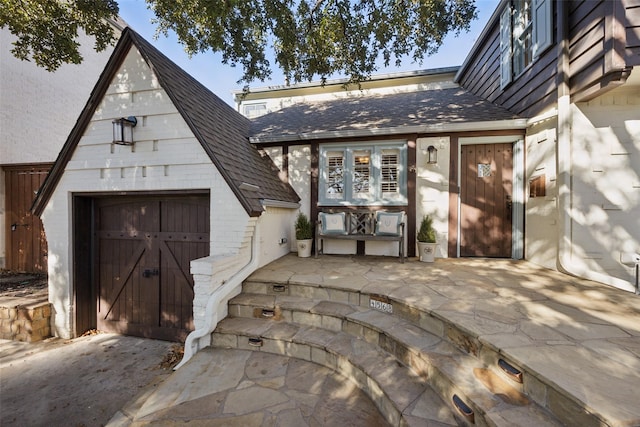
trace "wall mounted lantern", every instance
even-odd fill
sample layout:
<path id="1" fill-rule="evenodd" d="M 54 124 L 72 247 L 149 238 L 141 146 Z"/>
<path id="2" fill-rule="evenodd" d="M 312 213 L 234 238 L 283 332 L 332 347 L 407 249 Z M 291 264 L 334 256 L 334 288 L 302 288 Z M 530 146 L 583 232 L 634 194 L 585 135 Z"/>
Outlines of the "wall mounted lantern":
<path id="1" fill-rule="evenodd" d="M 133 129 L 137 124 L 137 120 L 135 116 L 130 116 L 126 118 L 121 118 L 113 120 L 113 143 L 121 145 L 133 145 Z"/>
<path id="2" fill-rule="evenodd" d="M 427 163 L 430 164 L 437 164 L 437 150 L 434 145 L 430 145 L 427 149 L 428 159 Z"/>

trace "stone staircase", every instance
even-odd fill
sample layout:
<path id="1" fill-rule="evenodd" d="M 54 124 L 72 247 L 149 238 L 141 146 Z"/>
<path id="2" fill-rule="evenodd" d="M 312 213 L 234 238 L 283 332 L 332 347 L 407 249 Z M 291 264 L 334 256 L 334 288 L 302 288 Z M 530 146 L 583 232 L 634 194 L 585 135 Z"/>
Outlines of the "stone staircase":
<path id="1" fill-rule="evenodd" d="M 401 301 L 391 301 L 383 296 L 305 284 L 247 281 L 243 285 L 243 292 L 229 302 L 229 317 L 220 322 L 212 335 L 212 346 L 263 351 L 311 361 L 334 370 L 351 379 L 366 393 L 392 426 L 444 425 L 517 426 L 551 426 L 562 425 L 558 418 L 543 408 L 532 393 L 525 394 L 524 373 L 496 350 L 488 349 L 463 330 L 427 312 L 416 309 Z M 545 387 L 532 380 L 539 390 Z"/>

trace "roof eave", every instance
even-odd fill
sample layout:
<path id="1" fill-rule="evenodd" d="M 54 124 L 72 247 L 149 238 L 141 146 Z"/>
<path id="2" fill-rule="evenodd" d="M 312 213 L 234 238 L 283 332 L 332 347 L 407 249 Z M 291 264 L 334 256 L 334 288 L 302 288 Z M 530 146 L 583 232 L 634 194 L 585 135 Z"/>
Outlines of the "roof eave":
<path id="1" fill-rule="evenodd" d="M 262 199 L 261 203 L 262 203 L 263 207 L 269 207 L 289 209 L 296 209 L 300 208 L 300 203 L 298 202 L 290 202 L 277 200 L 267 199 Z"/>
<path id="2" fill-rule="evenodd" d="M 316 132 L 304 132 L 296 134 L 287 134 L 251 137 L 249 138 L 251 143 L 256 144 L 262 144 L 282 142 L 305 141 L 333 139 L 338 139 L 381 136 L 389 136 L 402 134 L 445 133 L 457 132 L 478 131 L 513 130 L 522 130 L 526 129 L 527 119 L 518 118 L 505 120 L 455 123 L 450 123 L 427 125 L 404 126 L 384 128 L 375 128 L 348 130 L 343 130 Z"/>
<path id="3" fill-rule="evenodd" d="M 384 80 L 394 80 L 413 77 L 419 77 L 436 75 L 440 74 L 455 73 L 459 70 L 459 66 L 444 67 L 428 69 L 396 72 L 386 73 L 373 75 L 360 83 L 366 83 Z M 284 84 L 280 85 L 275 85 L 253 88 L 249 89 L 249 93 L 260 93 L 278 91 L 284 91 L 311 88 L 322 86 L 341 86 L 352 82 L 347 78 L 339 78 L 335 79 L 329 79 L 323 83 L 319 81 L 302 82 L 288 85 Z M 246 93 L 243 89 L 231 90 L 234 97 L 242 96 Z"/>

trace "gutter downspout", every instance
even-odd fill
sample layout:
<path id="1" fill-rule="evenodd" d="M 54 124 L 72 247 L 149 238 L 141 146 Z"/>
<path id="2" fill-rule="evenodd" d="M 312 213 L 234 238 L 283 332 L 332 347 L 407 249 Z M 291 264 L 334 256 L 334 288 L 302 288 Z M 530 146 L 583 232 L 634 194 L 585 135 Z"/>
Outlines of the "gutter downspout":
<path id="1" fill-rule="evenodd" d="M 205 323 L 202 327 L 191 332 L 186 338 L 184 348 L 184 355 L 181 361 L 173 370 L 177 370 L 188 362 L 199 350 L 197 340 L 209 334 L 211 334 L 221 319 L 218 318 L 220 312 L 219 306 L 222 302 L 234 297 L 241 292 L 241 284 L 249 275 L 255 271 L 259 264 L 259 222 L 257 220 L 252 238 L 251 249 L 251 257 L 247 264 L 213 292 L 208 299 L 205 311 Z"/>
<path id="2" fill-rule="evenodd" d="M 574 264 L 572 260 L 573 250 L 572 242 L 573 210 L 572 156 L 572 109 L 570 91 L 568 30 L 569 2 L 563 1 L 554 2 L 558 5 L 558 74 L 557 141 L 557 165 L 559 232 L 557 268 L 561 272 L 578 277 L 603 283 L 614 287 L 633 292 L 635 288 L 627 281 L 604 274 L 596 272 L 585 267 Z"/>

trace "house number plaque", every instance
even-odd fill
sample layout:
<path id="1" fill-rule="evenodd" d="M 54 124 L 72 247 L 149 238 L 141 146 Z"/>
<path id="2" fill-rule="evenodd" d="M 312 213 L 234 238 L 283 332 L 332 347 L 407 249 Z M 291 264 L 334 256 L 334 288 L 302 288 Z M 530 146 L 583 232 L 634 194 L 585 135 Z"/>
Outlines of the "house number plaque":
<path id="1" fill-rule="evenodd" d="M 376 310 L 391 314 L 393 313 L 393 309 L 392 305 L 386 297 L 378 297 L 370 296 L 370 307 Z"/>

